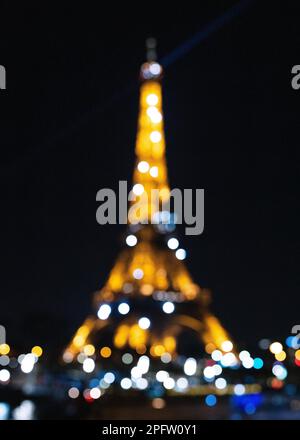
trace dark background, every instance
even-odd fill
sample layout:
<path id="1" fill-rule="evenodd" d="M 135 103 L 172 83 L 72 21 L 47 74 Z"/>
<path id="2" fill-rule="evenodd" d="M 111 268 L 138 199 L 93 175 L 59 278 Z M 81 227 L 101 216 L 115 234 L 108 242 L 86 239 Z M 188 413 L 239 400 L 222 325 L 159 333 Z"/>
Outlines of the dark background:
<path id="1" fill-rule="evenodd" d="M 0 63 L 7 69 L 7 91 L 0 91 L 1 121 L 1 295 L 0 322 L 7 326 L 9 344 L 24 350 L 39 344 L 57 353 L 91 310 L 92 293 L 103 285 L 119 249 L 123 226 L 99 226 L 95 219 L 97 191 L 104 187 L 117 188 L 118 180 L 130 180 L 134 162 L 134 148 L 138 109 L 138 72 L 145 55 L 144 42 L 149 35 L 157 38 L 160 58 L 169 60 L 164 79 L 164 108 L 170 183 L 172 188 L 205 188 L 205 233 L 199 236 L 181 236 L 188 251 L 187 264 L 197 282 L 213 290 L 213 309 L 237 341 L 251 345 L 263 337 L 286 338 L 294 324 L 300 324 L 299 307 L 299 142 L 300 92 L 291 88 L 291 67 L 300 62 L 299 2 L 270 2 L 250 1 L 231 19 L 201 39 L 193 49 L 177 53 L 177 59 L 170 61 L 169 54 L 239 2 L 217 2 L 205 1 L 193 7 L 184 2 L 179 7 L 173 2 L 163 11 L 159 3 L 152 2 L 121 10 L 116 2 L 111 11 L 86 5 L 58 6 L 3 6 L 1 15 Z"/>

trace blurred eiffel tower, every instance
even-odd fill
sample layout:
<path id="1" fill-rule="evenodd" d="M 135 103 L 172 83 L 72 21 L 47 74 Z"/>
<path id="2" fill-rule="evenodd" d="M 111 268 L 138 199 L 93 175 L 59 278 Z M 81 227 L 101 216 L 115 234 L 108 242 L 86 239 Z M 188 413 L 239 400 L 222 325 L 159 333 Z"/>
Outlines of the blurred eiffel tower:
<path id="1" fill-rule="evenodd" d="M 131 194 L 139 204 L 138 210 L 132 204 L 128 214 L 127 234 L 123 249 L 120 253 L 104 285 L 94 298 L 95 313 L 87 318 L 77 331 L 64 353 L 64 361 L 71 362 L 81 353 L 109 366 L 111 365 L 125 367 L 121 360 L 124 353 L 131 353 L 132 357 L 146 354 L 158 362 L 164 356 L 170 360 L 170 367 L 179 355 L 199 357 L 216 349 L 222 350 L 222 344 L 230 338 L 219 321 L 209 310 L 210 293 L 194 282 L 183 261 L 186 253 L 180 246 L 176 236 L 173 213 L 159 210 L 150 195 L 152 189 L 159 190 L 159 205 L 170 199 L 165 152 L 165 140 L 162 107 L 162 67 L 156 60 L 155 40 L 149 39 L 147 43 L 147 61 L 141 67 L 140 105 L 136 143 L 136 163 L 133 176 L 133 185 Z M 150 224 L 154 217 L 157 224 Z"/>

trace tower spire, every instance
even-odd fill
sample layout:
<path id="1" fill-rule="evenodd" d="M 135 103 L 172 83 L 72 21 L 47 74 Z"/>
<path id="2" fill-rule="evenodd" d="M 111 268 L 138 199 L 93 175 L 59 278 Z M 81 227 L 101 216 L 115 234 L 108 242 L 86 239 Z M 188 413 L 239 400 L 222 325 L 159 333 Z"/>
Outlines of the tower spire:
<path id="1" fill-rule="evenodd" d="M 151 37 L 146 40 L 146 59 L 148 62 L 152 62 L 157 60 L 157 50 L 156 52 L 157 43 L 156 39 L 152 37 Z"/>
<path id="2" fill-rule="evenodd" d="M 161 84 L 162 68 L 160 64 L 156 61 L 156 43 L 155 39 L 151 38 L 146 41 L 147 53 L 147 62 L 142 65 L 141 70 L 141 80 L 138 125 L 135 148 L 136 160 L 133 176 L 132 198 L 134 202 L 139 202 L 139 207 L 138 212 L 130 210 L 128 217 L 128 223 L 142 223 L 146 220 L 150 223 L 159 210 L 159 206 L 164 202 L 168 201 L 170 192 L 168 183 L 166 159 L 165 154 L 165 142 L 162 101 L 162 88 Z M 152 190 L 157 190 L 160 194 L 154 199 Z"/>

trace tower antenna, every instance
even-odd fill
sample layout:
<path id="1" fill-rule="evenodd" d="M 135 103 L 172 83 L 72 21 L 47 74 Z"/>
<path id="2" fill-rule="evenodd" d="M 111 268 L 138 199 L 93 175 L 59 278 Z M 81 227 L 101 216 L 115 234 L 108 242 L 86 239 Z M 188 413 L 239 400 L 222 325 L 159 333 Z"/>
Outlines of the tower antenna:
<path id="1" fill-rule="evenodd" d="M 156 49 L 157 45 L 157 42 L 155 38 L 151 37 L 146 40 L 146 57 L 148 62 L 152 62 L 157 60 L 157 53 Z"/>

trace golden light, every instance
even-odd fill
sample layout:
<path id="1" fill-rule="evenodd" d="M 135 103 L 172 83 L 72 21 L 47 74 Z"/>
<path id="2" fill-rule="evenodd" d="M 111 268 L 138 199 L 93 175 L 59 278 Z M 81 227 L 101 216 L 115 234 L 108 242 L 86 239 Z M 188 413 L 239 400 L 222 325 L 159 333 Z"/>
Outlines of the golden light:
<path id="1" fill-rule="evenodd" d="M 277 354 L 281 353 L 283 351 L 283 347 L 281 343 L 277 342 L 273 342 L 269 347 L 270 352 L 276 355 Z"/>
<path id="2" fill-rule="evenodd" d="M 206 343 L 205 349 L 206 353 L 210 354 L 213 353 L 213 352 L 216 348 L 214 344 L 212 343 L 208 343 L 207 345 Z"/>
<path id="3" fill-rule="evenodd" d="M 79 348 L 84 344 L 85 340 L 85 338 L 83 336 L 79 335 L 75 335 L 74 339 L 73 340 L 73 344 L 78 348 Z"/>
<path id="4" fill-rule="evenodd" d="M 85 355 L 88 356 L 92 356 L 95 352 L 95 348 L 92 344 L 88 344 L 84 346 L 83 350 Z"/>
<path id="5" fill-rule="evenodd" d="M 147 338 L 147 331 L 141 328 L 138 324 L 134 324 L 130 329 L 129 340 L 129 344 L 132 348 L 136 349 L 136 347 L 138 347 L 142 345 L 145 345 Z"/>
<path id="6" fill-rule="evenodd" d="M 296 351 L 295 354 L 295 358 L 298 360 L 300 360 L 300 349 Z"/>
<path id="7" fill-rule="evenodd" d="M 163 343 L 162 347 L 166 348 L 165 349 L 165 351 L 172 353 L 175 351 L 176 347 L 176 339 L 172 336 L 168 336 L 163 339 Z M 163 354 L 162 352 L 161 355 Z"/>
<path id="8" fill-rule="evenodd" d="M 1 344 L 0 347 L 0 354 L 3 355 L 7 355 L 10 351 L 10 346 L 8 344 L 4 343 L 5 344 Z"/>
<path id="9" fill-rule="evenodd" d="M 120 325 L 118 328 L 114 337 L 114 344 L 117 348 L 121 348 L 125 346 L 127 342 L 129 335 L 129 333 L 130 329 L 128 325 Z"/>
<path id="10" fill-rule="evenodd" d="M 282 352 L 275 354 L 275 357 L 277 361 L 284 361 L 286 358 L 286 353 L 284 351 L 280 351 Z"/>
<path id="11" fill-rule="evenodd" d="M 154 357 L 159 357 L 166 352 L 166 350 L 164 346 L 159 344 L 157 345 L 153 345 L 150 350 L 150 354 Z"/>
<path id="12" fill-rule="evenodd" d="M 136 351 L 138 354 L 142 354 L 141 355 L 146 353 L 147 349 L 147 347 L 143 344 L 140 345 L 136 347 Z"/>
<path id="13" fill-rule="evenodd" d="M 42 355 L 43 351 L 43 349 L 39 346 L 34 346 L 31 351 L 32 353 L 33 354 L 38 357 L 40 357 Z"/>
<path id="14" fill-rule="evenodd" d="M 152 294 L 154 289 L 153 290 L 153 286 L 150 284 L 146 284 L 142 285 L 140 290 L 143 295 L 148 296 Z"/>
<path id="15" fill-rule="evenodd" d="M 112 352 L 110 348 L 106 346 L 104 347 L 102 347 L 100 351 L 100 355 L 104 358 L 108 358 L 110 357 Z"/>

